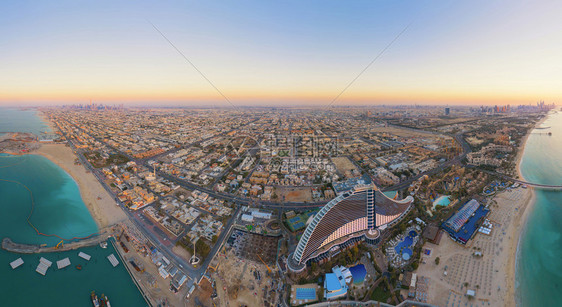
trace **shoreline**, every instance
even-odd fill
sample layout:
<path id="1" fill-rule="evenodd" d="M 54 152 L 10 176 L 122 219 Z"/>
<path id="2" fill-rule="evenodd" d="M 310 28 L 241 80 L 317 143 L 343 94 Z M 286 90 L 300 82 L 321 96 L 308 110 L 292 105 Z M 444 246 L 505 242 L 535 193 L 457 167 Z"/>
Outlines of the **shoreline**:
<path id="1" fill-rule="evenodd" d="M 112 196 L 102 187 L 98 180 L 93 174 L 88 172 L 82 164 L 74 164 L 76 157 L 74 153 L 70 148 L 63 144 L 43 144 L 39 149 L 28 154 L 34 155 L 38 155 L 46 158 L 61 168 L 74 180 L 78 187 L 82 200 L 96 223 L 99 230 L 126 220 L 126 216 L 113 200 Z"/>
<path id="2" fill-rule="evenodd" d="M 529 195 L 524 208 L 512 221 L 516 223 L 511 234 L 511 238 L 509 244 L 509 251 L 508 268 L 506 272 L 507 287 L 505 305 L 508 306 L 517 306 L 519 302 L 519 291 L 516 291 L 517 279 L 517 263 L 520 239 L 525 232 L 529 215 L 536 202 L 536 197 L 534 188 L 529 188 Z M 523 180 L 525 179 L 521 171 L 521 167 L 522 159 L 530 134 L 548 118 L 548 114 L 535 123 L 534 127 L 530 128 L 529 130 L 522 140 L 522 144 L 519 148 L 516 159 L 517 171 L 518 177 Z"/>
<path id="3" fill-rule="evenodd" d="M 53 163 L 69 175 L 79 189 L 80 197 L 98 228 L 100 235 L 94 238 L 65 244 L 64 249 L 57 249 L 53 247 L 41 247 L 37 246 L 33 253 L 39 253 L 50 252 L 55 253 L 68 250 L 74 250 L 86 246 L 98 244 L 100 240 L 108 240 L 110 233 L 114 230 L 112 226 L 127 222 L 128 218 L 124 211 L 118 206 L 113 197 L 103 186 L 96 176 L 82 163 L 76 164 L 78 157 L 74 151 L 64 143 L 42 143 L 38 149 L 24 153 L 5 153 L 17 157 L 25 155 L 32 155 L 41 156 Z M 136 289 L 141 295 L 148 306 L 154 306 L 160 301 L 166 300 L 172 302 L 174 306 L 180 304 L 178 297 L 172 293 L 164 292 L 169 289 L 166 280 L 159 279 L 157 267 L 152 267 L 152 262 L 132 247 L 128 254 L 114 241 L 109 240 Z M 144 273 L 140 275 L 132 269 L 129 259 L 141 262 L 151 277 L 156 278 L 156 287 L 150 283 Z M 53 134 L 57 134 L 58 128 L 52 123 L 44 112 L 37 110 L 36 114 L 49 128 Z M 27 249 L 35 246 L 10 242 L 13 247 Z"/>
<path id="4" fill-rule="evenodd" d="M 43 111 L 39 110 L 36 111 L 37 116 L 45 123 L 45 124 L 51 131 L 51 133 L 55 134 L 57 130 L 55 124 L 51 122 L 47 115 Z"/>
<path id="5" fill-rule="evenodd" d="M 430 281 L 428 291 L 428 302 L 440 306 L 450 306 L 452 300 L 455 306 L 463 304 L 473 304 L 464 293 L 467 289 L 476 289 L 477 294 L 475 299 L 480 303 L 493 306 L 516 306 L 516 277 L 517 251 L 520 237 L 524 230 L 527 220 L 535 201 L 535 192 L 533 188 L 521 186 L 517 188 L 499 191 L 490 199 L 489 206 L 493 208 L 487 218 L 494 224 L 494 231 L 489 235 L 477 233 L 467 245 L 461 245 L 455 242 L 446 235 L 438 245 L 428 242 L 424 246 L 432 251 L 430 255 L 423 256 L 416 273 L 420 276 L 428 277 Z M 516 167 L 518 172 L 528 138 L 534 129 L 532 123 L 526 134 L 522 139 L 515 156 Z M 474 257 L 474 249 L 482 253 L 483 258 Z M 544 118 L 534 123 L 534 128 L 543 122 Z M 434 264 L 435 257 L 440 257 L 440 264 Z"/>
<path id="6" fill-rule="evenodd" d="M 71 148 L 66 146 L 66 143 L 42 144 L 38 150 L 28 153 L 43 156 L 64 170 L 75 182 L 78 187 L 83 202 L 88 209 L 97 226 L 100 231 L 104 228 L 114 225 L 127 219 L 126 215 L 116 204 L 112 196 L 103 187 L 96 177 L 82 164 L 77 165 L 73 162 L 78 158 Z M 37 109 L 37 115 L 49 128 L 53 134 L 57 134 L 57 127 L 48 117 L 46 113 Z"/>

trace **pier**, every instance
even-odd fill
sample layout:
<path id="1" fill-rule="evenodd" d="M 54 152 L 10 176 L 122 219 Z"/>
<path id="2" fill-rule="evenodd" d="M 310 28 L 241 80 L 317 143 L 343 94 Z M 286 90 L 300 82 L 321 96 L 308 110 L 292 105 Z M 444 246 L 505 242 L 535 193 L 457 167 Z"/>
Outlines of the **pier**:
<path id="1" fill-rule="evenodd" d="M 495 176 L 524 185 L 535 188 L 543 189 L 548 190 L 562 190 L 562 185 L 556 185 L 542 184 L 529 182 L 522 180 L 516 179 L 504 174 L 499 173 L 492 171 L 481 169 L 479 169 L 479 170 L 489 174 Z"/>

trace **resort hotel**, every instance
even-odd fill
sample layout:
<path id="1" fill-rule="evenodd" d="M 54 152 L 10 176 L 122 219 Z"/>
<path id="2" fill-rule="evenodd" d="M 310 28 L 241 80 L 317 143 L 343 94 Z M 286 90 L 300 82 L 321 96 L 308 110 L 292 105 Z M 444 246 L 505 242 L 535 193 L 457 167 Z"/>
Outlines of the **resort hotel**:
<path id="1" fill-rule="evenodd" d="M 328 203 L 315 215 L 310 219 L 304 232 L 297 245 L 296 250 L 288 257 L 288 266 L 292 272 L 302 272 L 305 268 L 307 263 L 320 261 L 332 257 L 340 252 L 340 248 L 348 246 L 362 240 L 372 244 L 377 244 L 380 240 L 380 232 L 396 223 L 409 212 L 414 197 L 409 196 L 402 200 L 396 200 L 388 197 L 372 184 L 363 184 L 359 183 L 350 190 L 342 193 Z"/>

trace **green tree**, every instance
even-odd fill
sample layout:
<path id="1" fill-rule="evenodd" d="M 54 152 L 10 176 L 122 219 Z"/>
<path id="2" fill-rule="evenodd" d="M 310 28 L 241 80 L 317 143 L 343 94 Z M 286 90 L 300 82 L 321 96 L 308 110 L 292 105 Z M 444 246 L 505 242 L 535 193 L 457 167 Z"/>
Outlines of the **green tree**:
<path id="1" fill-rule="evenodd" d="M 317 263 L 313 262 L 311 265 L 311 270 L 313 274 L 317 269 L 318 267 Z"/>
<path id="2" fill-rule="evenodd" d="M 437 257 L 435 259 L 435 264 L 438 265 L 439 265 L 440 261 L 440 259 L 441 258 Z"/>

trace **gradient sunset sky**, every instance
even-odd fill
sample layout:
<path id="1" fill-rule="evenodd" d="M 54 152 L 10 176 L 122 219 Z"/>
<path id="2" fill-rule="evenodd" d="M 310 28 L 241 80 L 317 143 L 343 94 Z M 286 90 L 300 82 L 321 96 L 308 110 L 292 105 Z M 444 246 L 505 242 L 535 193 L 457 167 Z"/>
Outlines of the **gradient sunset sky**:
<path id="1" fill-rule="evenodd" d="M 42 104 L 85 103 L 91 99 L 99 103 L 145 103 L 215 105 L 228 104 L 155 30 L 148 21 L 152 22 L 236 105 L 328 104 L 387 45 L 410 23 L 409 29 L 337 100 L 336 105 L 363 104 L 526 104 L 541 100 L 558 103 L 562 94 L 562 1 L 236 1 L 75 1 L 2 1 L 0 5 L 0 104 Z"/>

